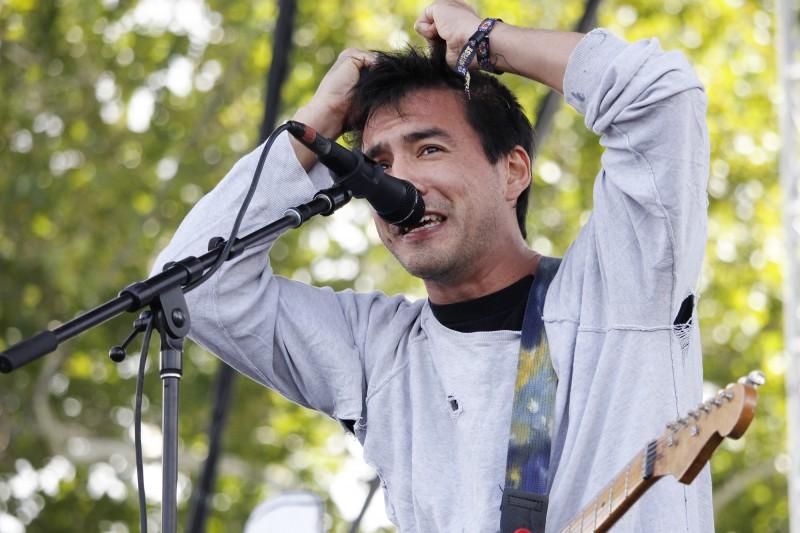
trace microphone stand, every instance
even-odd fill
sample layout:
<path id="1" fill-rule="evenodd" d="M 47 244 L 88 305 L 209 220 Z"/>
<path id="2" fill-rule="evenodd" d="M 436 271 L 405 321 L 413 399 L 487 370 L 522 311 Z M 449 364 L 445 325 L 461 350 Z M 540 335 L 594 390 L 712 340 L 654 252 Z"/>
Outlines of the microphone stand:
<path id="1" fill-rule="evenodd" d="M 182 369 L 183 340 L 190 330 L 190 317 L 184 294 L 186 287 L 201 277 L 203 272 L 215 264 L 226 243 L 222 237 L 215 237 L 210 240 L 207 253 L 199 257 L 190 256 L 175 262 L 167 263 L 162 272 L 142 281 L 135 282 L 122 290 L 117 297 L 86 312 L 54 329 L 41 332 L 12 346 L 0 355 L 0 372 L 8 373 L 53 351 L 62 343 L 125 312 L 134 312 L 148 306 L 153 313 L 143 313 L 137 321 L 135 330 L 120 347 L 114 347 L 110 352 L 111 359 L 118 362 L 125 358 L 124 348 L 139 331 L 149 328 L 147 321 L 154 320 L 152 324 L 160 335 L 160 376 L 162 380 L 162 426 L 163 444 L 162 467 L 162 532 L 177 533 L 178 417 L 178 395 Z M 298 227 L 314 215 L 328 216 L 352 199 L 352 192 L 343 186 L 338 185 L 318 192 L 311 201 L 288 209 L 281 218 L 235 241 L 231 246 L 228 260 L 286 229 Z"/>

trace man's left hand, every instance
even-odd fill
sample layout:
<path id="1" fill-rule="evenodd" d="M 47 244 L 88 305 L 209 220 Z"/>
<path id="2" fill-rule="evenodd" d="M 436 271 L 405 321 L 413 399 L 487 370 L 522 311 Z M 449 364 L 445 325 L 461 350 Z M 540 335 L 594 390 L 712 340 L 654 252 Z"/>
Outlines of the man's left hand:
<path id="1" fill-rule="evenodd" d="M 451 67 L 455 67 L 456 61 L 464 45 L 472 34 L 478 29 L 482 19 L 472 7 L 458 0 L 438 0 L 426 8 L 417 20 L 414 27 L 417 32 L 429 41 L 440 39 L 444 40 L 447 46 L 446 61 Z"/>

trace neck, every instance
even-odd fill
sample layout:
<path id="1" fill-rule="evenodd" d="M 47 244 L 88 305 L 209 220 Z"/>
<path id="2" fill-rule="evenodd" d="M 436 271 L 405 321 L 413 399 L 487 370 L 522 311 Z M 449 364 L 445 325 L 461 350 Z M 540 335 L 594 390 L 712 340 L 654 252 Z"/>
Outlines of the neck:
<path id="1" fill-rule="evenodd" d="M 524 244 L 514 250 L 511 254 L 505 253 L 497 257 L 489 256 L 485 257 L 485 265 L 475 265 L 456 278 L 445 280 L 423 280 L 431 303 L 442 305 L 475 299 L 498 291 L 514 283 L 527 275 L 535 274 L 541 255 Z"/>

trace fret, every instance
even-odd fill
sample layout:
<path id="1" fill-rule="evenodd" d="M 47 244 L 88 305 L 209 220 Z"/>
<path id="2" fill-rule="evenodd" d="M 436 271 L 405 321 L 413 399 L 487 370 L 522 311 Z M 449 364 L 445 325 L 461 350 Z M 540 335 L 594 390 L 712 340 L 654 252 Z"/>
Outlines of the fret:
<path id="1" fill-rule="evenodd" d="M 625 474 L 623 500 L 627 498 L 628 497 L 629 483 L 629 479 L 631 468 L 631 464 L 630 462 L 627 466 Z"/>
<path id="2" fill-rule="evenodd" d="M 598 527 L 607 528 L 607 523 L 611 518 L 614 509 L 626 505 L 629 497 L 637 491 L 644 481 L 646 454 L 644 450 L 625 466 L 624 475 L 621 471 L 606 487 L 602 489 L 595 499 L 591 501 L 582 509 L 581 513 L 565 526 L 560 533 L 579 533 L 596 532 Z M 622 492 L 621 497 L 616 485 L 621 485 Z M 619 498 L 619 502 L 615 502 L 615 498 Z"/>
<path id="3" fill-rule="evenodd" d="M 591 507 L 587 509 L 586 524 L 586 530 L 593 533 L 594 529 L 592 526 L 592 509 Z"/>
<path id="4" fill-rule="evenodd" d="M 649 479 L 653 477 L 654 473 L 655 463 L 657 455 L 657 450 L 658 440 L 654 440 L 649 442 L 646 448 L 646 454 L 644 460 L 644 479 Z"/>

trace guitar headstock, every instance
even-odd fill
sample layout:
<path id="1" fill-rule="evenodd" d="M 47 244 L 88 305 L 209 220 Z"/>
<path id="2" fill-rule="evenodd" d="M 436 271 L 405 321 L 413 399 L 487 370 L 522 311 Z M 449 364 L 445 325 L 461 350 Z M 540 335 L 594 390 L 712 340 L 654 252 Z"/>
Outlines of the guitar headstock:
<path id="1" fill-rule="evenodd" d="M 753 418 L 758 395 L 757 388 L 765 382 L 765 375 L 759 371 L 753 371 L 747 376 L 721 390 L 714 396 L 683 417 L 670 423 L 657 442 L 657 454 L 653 471 L 656 476 L 672 475 L 683 483 L 689 484 L 701 470 L 713 452 L 725 438 L 737 439 L 742 436 L 749 426 Z"/>

